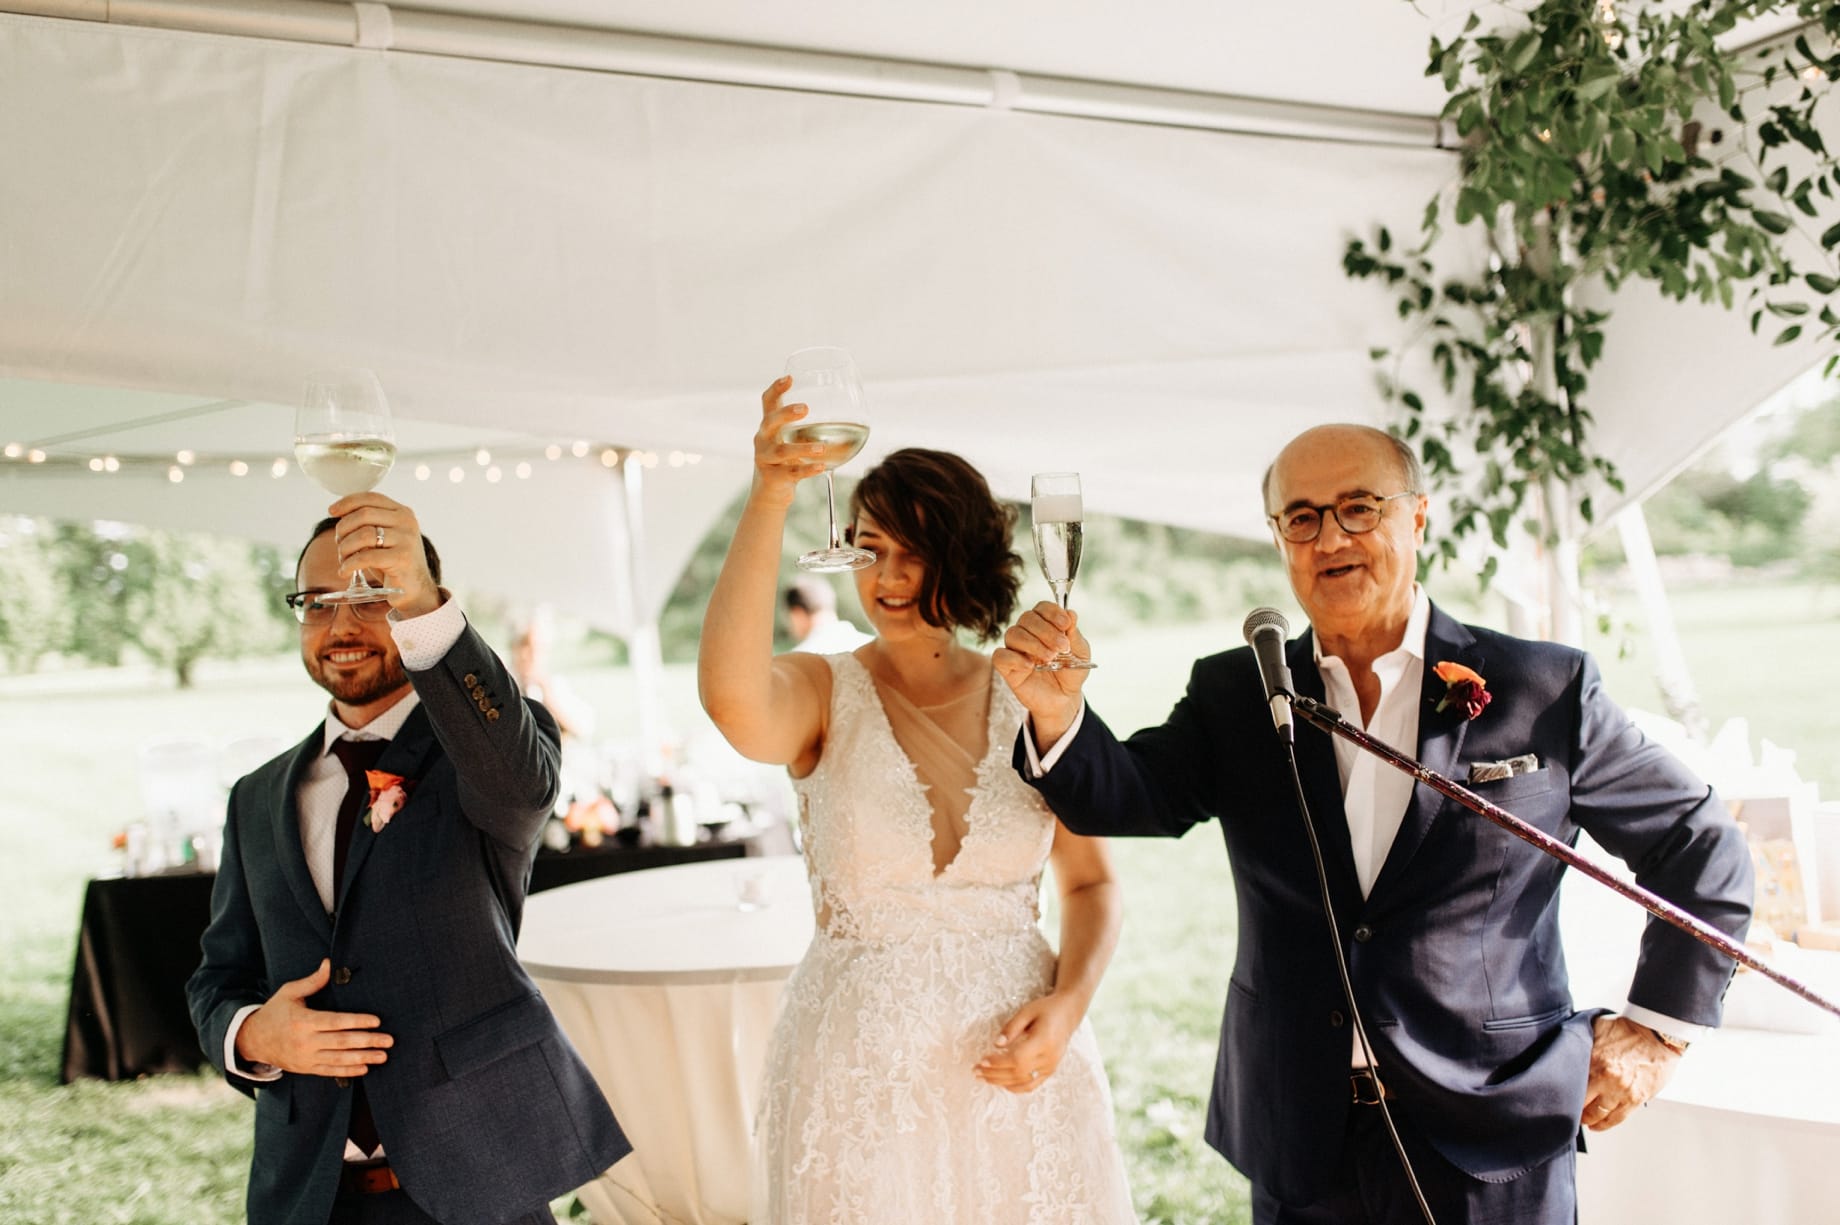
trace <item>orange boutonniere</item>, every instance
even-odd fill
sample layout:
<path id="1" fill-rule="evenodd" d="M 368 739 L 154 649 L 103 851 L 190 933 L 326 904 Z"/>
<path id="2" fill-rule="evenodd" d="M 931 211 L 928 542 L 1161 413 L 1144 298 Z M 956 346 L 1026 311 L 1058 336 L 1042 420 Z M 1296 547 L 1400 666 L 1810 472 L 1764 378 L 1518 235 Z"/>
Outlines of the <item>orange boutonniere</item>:
<path id="1" fill-rule="evenodd" d="M 1492 696 L 1487 690 L 1484 678 L 1470 668 L 1454 662 L 1440 662 L 1434 668 L 1436 676 L 1446 684 L 1446 690 L 1435 709 L 1439 713 L 1454 705 L 1462 708 L 1467 719 L 1475 719 L 1490 703 Z"/>
<path id="2" fill-rule="evenodd" d="M 365 777 L 370 790 L 369 804 L 362 817 L 367 827 L 375 834 L 381 831 L 406 802 L 409 786 L 402 776 L 382 771 L 368 770 Z"/>

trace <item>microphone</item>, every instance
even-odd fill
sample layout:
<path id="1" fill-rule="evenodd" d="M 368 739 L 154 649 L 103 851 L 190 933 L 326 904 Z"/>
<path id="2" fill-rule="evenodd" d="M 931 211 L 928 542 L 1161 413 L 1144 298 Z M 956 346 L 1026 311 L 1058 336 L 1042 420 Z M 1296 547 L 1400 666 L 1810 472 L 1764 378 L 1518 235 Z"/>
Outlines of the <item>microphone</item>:
<path id="1" fill-rule="evenodd" d="M 1288 629 L 1287 619 L 1275 609 L 1262 607 L 1251 611 L 1243 625 L 1243 636 L 1253 651 L 1262 683 L 1270 706 L 1274 726 L 1281 740 L 1287 744 L 1294 742 L 1293 716 L 1290 701 L 1293 694 L 1291 674 L 1285 661 L 1284 644 Z"/>

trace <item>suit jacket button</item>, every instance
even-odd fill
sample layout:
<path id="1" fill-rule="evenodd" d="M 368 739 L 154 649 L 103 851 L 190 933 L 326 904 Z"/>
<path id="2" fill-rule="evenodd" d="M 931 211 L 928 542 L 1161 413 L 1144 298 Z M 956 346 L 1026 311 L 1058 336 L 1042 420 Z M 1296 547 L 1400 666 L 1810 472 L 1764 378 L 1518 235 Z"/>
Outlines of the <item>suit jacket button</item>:
<path id="1" fill-rule="evenodd" d="M 352 973 L 349 967 L 340 966 L 333 971 L 332 979 L 333 983 L 340 986 L 348 985 L 352 977 Z"/>
<path id="2" fill-rule="evenodd" d="M 1370 940 L 1373 935 L 1373 930 L 1368 924 L 1361 924 L 1356 927 L 1352 933 L 1355 941 L 1360 943 L 1364 943 Z"/>
<path id="3" fill-rule="evenodd" d="M 486 693 L 483 687 L 475 685 L 471 691 L 472 698 L 476 701 L 481 701 L 485 699 Z"/>
<path id="4" fill-rule="evenodd" d="M 1338 1010 L 1332 1010 L 1329 1016 L 1329 1023 L 1334 1028 L 1339 1028 L 1343 1026 L 1345 1022 L 1344 1014 Z"/>
<path id="5" fill-rule="evenodd" d="M 470 689 L 478 684 L 478 678 L 476 674 L 472 673 L 468 673 L 463 680 L 463 684 Z"/>
<path id="6" fill-rule="evenodd" d="M 342 1088 L 348 1087 L 349 1083 L 349 1079 L 342 1077 L 336 1077 L 334 1079 L 335 1087 Z"/>
<path id="7" fill-rule="evenodd" d="M 499 710 L 495 708 L 486 712 L 486 719 L 490 722 L 497 721 L 499 717 Z"/>

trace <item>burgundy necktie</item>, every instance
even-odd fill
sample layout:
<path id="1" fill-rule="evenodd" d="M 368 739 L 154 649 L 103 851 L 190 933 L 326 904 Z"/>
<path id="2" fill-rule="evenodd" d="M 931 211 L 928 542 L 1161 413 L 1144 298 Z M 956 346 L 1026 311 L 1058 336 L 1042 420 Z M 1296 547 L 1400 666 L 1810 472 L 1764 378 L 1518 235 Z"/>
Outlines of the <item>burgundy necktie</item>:
<path id="1" fill-rule="evenodd" d="M 331 893 L 336 905 L 358 816 L 369 805 L 370 791 L 366 771 L 373 770 L 390 741 L 378 739 L 355 740 L 340 737 L 332 743 L 331 750 L 339 759 L 347 773 L 348 787 L 338 810 L 335 828 L 334 864 Z"/>
<path id="2" fill-rule="evenodd" d="M 347 772 L 348 786 L 339 808 L 336 821 L 332 893 L 336 903 L 348 858 L 350 845 L 359 814 L 369 805 L 370 789 L 366 772 L 374 768 L 390 741 L 378 739 L 354 740 L 343 738 L 333 741 L 331 748 Z M 361 1078 L 352 1078 L 353 1099 L 347 1135 L 367 1156 L 374 1153 L 380 1142 Z"/>

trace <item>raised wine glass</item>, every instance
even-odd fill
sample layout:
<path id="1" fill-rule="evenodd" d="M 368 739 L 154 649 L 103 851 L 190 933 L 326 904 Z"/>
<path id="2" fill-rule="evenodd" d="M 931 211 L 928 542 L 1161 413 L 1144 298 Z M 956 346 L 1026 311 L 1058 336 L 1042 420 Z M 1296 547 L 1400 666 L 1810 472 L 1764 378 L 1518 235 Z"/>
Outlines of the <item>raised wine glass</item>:
<path id="1" fill-rule="evenodd" d="M 377 376 L 370 369 L 327 370 L 310 375 L 296 416 L 294 450 L 302 471 L 339 498 L 373 489 L 394 465 L 396 449 L 389 407 Z M 371 584 L 361 570 L 355 570 L 345 591 L 319 594 L 316 599 L 324 603 L 376 601 L 400 593 L 400 589 Z"/>
<path id="2" fill-rule="evenodd" d="M 797 350 L 787 359 L 786 372 L 793 380 L 786 394 L 786 402 L 803 402 L 809 409 L 806 419 L 782 431 L 782 442 L 823 445 L 827 449 L 817 458 L 823 463 L 829 509 L 830 539 L 828 547 L 806 552 L 795 563 L 802 570 L 825 573 L 859 570 L 875 564 L 875 553 L 842 543 L 836 510 L 833 471 L 861 451 L 870 429 L 860 421 L 864 403 L 863 389 L 853 361 L 847 350 L 834 347 L 816 347 Z"/>
<path id="3" fill-rule="evenodd" d="M 1077 473 L 1039 473 L 1031 478 L 1031 514 L 1033 535 L 1038 561 L 1059 606 L 1066 610 L 1070 590 L 1080 564 L 1083 532 L 1083 507 L 1080 477 Z M 1097 665 L 1066 650 L 1052 659 L 1036 666 L 1036 670 L 1090 669 Z"/>

